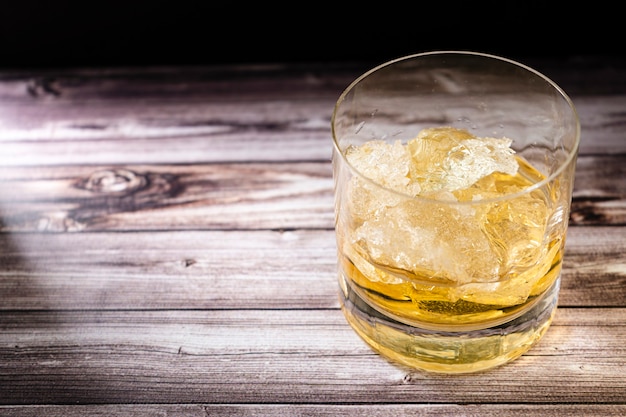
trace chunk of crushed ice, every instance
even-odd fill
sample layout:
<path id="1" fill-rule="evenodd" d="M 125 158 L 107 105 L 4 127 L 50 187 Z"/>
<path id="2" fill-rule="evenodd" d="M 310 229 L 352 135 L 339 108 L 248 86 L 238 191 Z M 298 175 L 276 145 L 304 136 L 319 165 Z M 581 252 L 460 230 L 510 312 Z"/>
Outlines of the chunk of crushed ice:
<path id="1" fill-rule="evenodd" d="M 480 138 L 474 136 L 466 130 L 449 127 L 423 129 L 415 139 L 408 142 L 407 146 L 411 155 L 411 165 L 410 169 L 413 179 L 421 185 L 422 191 L 426 193 L 436 192 L 443 190 L 451 192 L 468 188 L 481 179 L 495 172 L 499 172 L 514 175 L 518 169 L 518 163 L 510 146 L 512 141 L 506 138 Z"/>
<path id="2" fill-rule="evenodd" d="M 384 187 L 403 194 L 416 195 L 420 192 L 420 184 L 411 181 L 408 175 L 411 162 L 411 157 L 406 147 L 399 140 L 391 144 L 381 140 L 375 140 L 366 143 L 358 147 L 354 146 L 349 147 L 346 151 L 346 157 L 349 163 L 361 174 Z"/>
<path id="3" fill-rule="evenodd" d="M 514 156 L 514 152 L 510 147 L 512 141 L 510 139 L 481 138 L 477 139 L 467 139 L 450 150 L 443 163 L 446 175 L 443 179 L 443 188 L 449 191 L 454 191 L 467 188 L 479 180 L 495 172 L 499 172 L 511 175 L 515 175 L 518 169 L 518 164 Z"/>
<path id="4" fill-rule="evenodd" d="M 437 198 L 441 196 L 450 196 L 449 192 L 466 189 L 480 180 L 495 172 L 513 175 L 518 171 L 518 163 L 515 157 L 515 152 L 511 147 L 512 140 L 504 138 L 477 137 L 465 130 L 448 127 L 437 127 L 423 130 L 404 146 L 399 140 L 391 144 L 381 140 L 367 142 L 360 146 L 350 146 L 346 152 L 346 158 L 357 171 L 377 184 L 397 192 L 413 196 L 426 195 Z"/>

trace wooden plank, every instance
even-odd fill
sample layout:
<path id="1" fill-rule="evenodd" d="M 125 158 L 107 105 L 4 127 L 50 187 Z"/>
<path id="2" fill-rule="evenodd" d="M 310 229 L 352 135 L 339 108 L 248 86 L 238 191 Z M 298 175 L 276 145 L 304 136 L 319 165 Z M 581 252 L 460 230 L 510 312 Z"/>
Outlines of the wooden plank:
<path id="1" fill-rule="evenodd" d="M 372 352 L 348 326 L 339 310 L 285 310 L 271 311 L 241 310 L 185 311 L 5 312 L 0 317 L 0 405 L 81 403 L 88 404 L 160 403 L 171 404 L 212 403 L 353 404 L 368 403 L 389 404 L 409 402 L 417 404 L 499 403 L 534 404 L 562 403 L 577 404 L 624 404 L 626 384 L 623 374 L 626 339 L 626 309 L 565 309 L 559 309 L 552 326 L 538 345 L 513 363 L 485 373 L 455 376 L 427 374 L 393 365 Z"/>
<path id="2" fill-rule="evenodd" d="M 270 163 L 234 163 L 198 165 L 78 166 L 0 167 L 0 231 L 52 231 L 172 230 L 253 229 L 332 228 L 334 224 L 332 168 L 329 161 L 278 164 Z M 626 182 L 618 180 L 626 177 L 626 153 L 607 156 L 581 156 L 578 163 L 571 216 L 572 224 L 589 225 L 626 225 Z"/>
<path id="3" fill-rule="evenodd" d="M 534 68 L 553 80 L 572 97 L 591 95 L 603 95 L 609 97 L 626 91 L 626 66 L 623 57 L 598 55 L 592 56 L 577 55 L 568 60 L 557 57 L 549 58 L 545 56 L 530 58 L 523 63 Z"/>
<path id="4" fill-rule="evenodd" d="M 330 228 L 334 225 L 333 214 L 331 166 L 329 162 L 312 163 L 270 164 L 224 164 L 183 166 L 94 166 L 0 168 L 0 231 L 63 231 L 146 230 L 288 228 Z"/>
<path id="5" fill-rule="evenodd" d="M 40 234 L 0 234 L 0 293 L 3 297 L 1 310 L 126 309 L 232 309 L 337 308 L 336 259 L 336 246 L 333 230 L 296 230 L 292 231 L 224 231 L 192 232 Z M 561 305 L 575 307 L 595 306 L 626 307 L 626 227 L 570 227 L 567 241 L 560 301 Z"/>
<path id="6" fill-rule="evenodd" d="M 18 74 L 5 77 L 0 84 L 0 141 L 3 146 L 0 165 L 93 164 L 165 163 L 185 163 L 239 161 L 317 160 L 330 158 L 330 113 L 341 92 L 357 74 L 352 70 L 310 67 L 297 71 L 276 65 L 256 68 L 147 69 L 143 72 L 135 70 L 83 71 L 46 74 Z"/>
<path id="7" fill-rule="evenodd" d="M 259 161 L 292 161 L 329 159 L 331 147 L 330 117 L 336 101 L 343 90 L 360 72 L 350 68 L 345 69 L 312 67 L 294 71 L 270 66 L 247 72 L 230 69 L 148 70 L 144 72 L 103 71 L 5 75 L 0 74 L 0 140 L 3 148 L 0 165 L 23 166 L 78 164 L 141 164 Z M 622 110 L 626 105 L 626 94 L 576 95 L 573 101 L 579 113 L 582 127 L 581 155 L 609 152 L 626 153 L 626 145 L 620 128 L 625 122 Z M 617 73 L 614 78 L 613 88 L 622 81 Z"/>
<path id="8" fill-rule="evenodd" d="M 626 154 L 614 156 L 609 155 L 595 156 L 582 156 L 578 158 L 577 162 L 573 195 L 570 218 L 571 224 L 588 225 L 626 225 Z"/>
<path id="9" fill-rule="evenodd" d="M 0 406 L 0 416 L 21 417 L 83 417 L 87 415 L 96 417 L 100 416 L 111 417 L 151 417 L 155 416 L 204 417 L 210 416 L 225 417 L 293 417 L 308 416 L 331 417 L 345 416 L 394 417 L 400 416 L 437 417 L 446 416 L 517 417 L 521 415 L 550 416 L 623 417 L 626 413 L 626 405 L 620 404 L 505 404 L 408 404 L 362 404 L 352 405 L 330 404 L 326 405 L 272 404 L 136 404 L 110 405 L 55 405 L 33 406 Z"/>
<path id="10" fill-rule="evenodd" d="M 216 232 L 144 233 L 44 234 L 0 235 L 3 250 L 0 256 L 0 292 L 3 296 L 2 309 L 49 309 L 208 308 L 301 308 L 305 303 L 308 308 L 337 308 L 335 240 L 332 231 L 266 231 L 260 232 L 220 231 Z"/>
<path id="11" fill-rule="evenodd" d="M 569 227 L 563 264 L 562 283 L 559 301 L 561 305 L 576 306 L 621 306 L 625 305 L 617 299 L 610 294 L 616 294 L 626 300 L 626 293 L 621 293 L 626 286 L 626 227 Z"/>
<path id="12" fill-rule="evenodd" d="M 11 166 L 63 165 L 72 164 L 123 164 L 202 163 L 213 162 L 322 160 L 330 157 L 332 145 L 330 119 L 335 99 L 312 99 L 247 102 L 214 102 L 209 99 L 201 103 L 183 101 L 174 103 L 145 101 L 141 103 L 112 101 L 93 105 L 74 104 L 75 108 L 47 108 L 40 111 L 44 114 L 36 114 L 31 103 L 27 106 L 0 107 L 0 139 L 3 149 L 0 159 L 0 165 Z M 580 98 L 575 103 L 580 114 L 582 133 L 580 152 L 583 155 L 609 152 L 626 153 L 626 146 L 620 128 L 624 123 L 622 108 L 626 107 L 626 95 L 614 97 Z M 28 125 L 11 125 L 16 120 Z"/>
<path id="13" fill-rule="evenodd" d="M 75 101 L 98 98 L 174 97 L 178 96 L 203 97 L 209 94 L 223 94 L 232 96 L 236 92 L 242 95 L 262 95 L 271 97 L 288 94 L 300 95 L 304 92 L 315 95 L 326 93 L 335 94 L 377 63 L 369 62 L 326 62 L 284 63 L 277 62 L 239 65 L 177 66 L 143 66 L 95 68 L 72 68 L 50 69 L 40 68 L 11 70 L 4 67 L 0 72 L 0 96 L 1 100 L 38 99 L 71 99 Z M 546 56 L 533 58 L 529 57 L 523 62 L 550 78 L 573 97 L 602 94 L 608 97 L 626 93 L 626 66 L 621 58 L 614 56 L 575 56 L 566 63 L 561 57 L 552 59 Z"/>
<path id="14" fill-rule="evenodd" d="M 71 405 L 36 405 L 0 406 L 0 416 L 13 417 L 83 417 L 87 416 L 94 417 L 164 417 L 168 416 L 187 417 L 230 416 L 254 416 L 256 411 L 268 410 L 266 415 L 280 416 L 281 406 L 271 406 L 259 405 L 255 407 L 244 406 L 239 410 L 235 407 L 224 406 L 223 408 L 207 406 L 200 404 L 130 404 L 88 405 L 75 404 Z M 319 409 L 325 409 L 322 405 Z M 298 406 L 293 408 L 297 410 Z M 602 407 L 596 409 L 602 410 Z"/>
<path id="15" fill-rule="evenodd" d="M 168 106 L 164 104 L 144 112 L 133 103 L 109 103 L 95 107 L 94 114 L 81 115 L 81 109 L 59 109 L 60 116 L 54 114 L 21 116 L 39 118 L 39 125 L 28 128 L 16 127 L 12 129 L 4 128 L 0 133 L 0 141 L 3 147 L 0 164 L 7 166 L 27 166 L 73 164 L 136 164 L 228 162 L 251 161 L 314 160 L 329 159 L 331 150 L 330 121 L 331 101 L 310 102 L 305 105 L 287 102 L 268 102 L 239 104 L 225 103 L 196 104 L 185 102 Z M 72 114 L 73 120 L 48 120 L 53 117 L 65 117 Z M 10 111 L 21 112 L 18 107 Z M 7 110 L 0 109 L 4 115 Z"/>
<path id="16" fill-rule="evenodd" d="M 626 96 L 613 96 L 597 95 L 599 96 L 581 97 L 574 97 L 573 102 L 579 115 L 581 126 L 581 131 L 580 154 L 584 155 L 589 154 L 603 154 L 626 153 L 626 142 L 623 135 L 622 127 L 626 121 L 626 115 L 623 111 L 626 105 Z"/>
<path id="17" fill-rule="evenodd" d="M 0 70 L 0 98 L 3 102 L 18 103 L 24 102 L 37 103 L 62 102 L 97 102 L 113 100 L 129 100 L 141 105 L 147 99 L 158 98 L 165 101 L 177 101 L 183 100 L 201 101 L 207 97 L 227 98 L 242 101 L 264 99 L 316 97 L 336 97 L 359 75 L 371 67 L 366 63 L 307 63 L 300 65 L 292 63 L 268 63 L 252 65 L 242 65 L 169 67 L 165 66 L 90 68 L 39 69 L 10 71 Z M 621 92 L 613 82 L 611 93 Z M 621 81 L 620 75 L 610 76 L 613 81 Z M 600 81 L 609 82 L 608 76 L 604 75 Z"/>

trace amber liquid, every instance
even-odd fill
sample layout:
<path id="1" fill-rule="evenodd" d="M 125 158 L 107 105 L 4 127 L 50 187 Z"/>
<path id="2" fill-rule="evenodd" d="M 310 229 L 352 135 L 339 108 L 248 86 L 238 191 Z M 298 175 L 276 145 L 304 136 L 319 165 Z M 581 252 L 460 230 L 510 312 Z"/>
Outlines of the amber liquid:
<path id="1" fill-rule="evenodd" d="M 438 224 L 432 230 L 458 230 L 458 234 L 468 233 L 467 240 L 474 238 L 493 251 L 475 256 L 464 256 L 461 252 L 473 246 L 455 236 L 442 237 L 442 245 L 461 245 L 450 251 L 448 258 L 458 255 L 469 264 L 459 268 L 453 259 L 447 259 L 448 271 L 435 270 L 428 262 L 422 267 L 417 262 L 403 261 L 402 265 L 394 264 L 394 260 L 407 258 L 402 254 L 384 254 L 385 241 L 378 246 L 367 241 L 359 231 L 374 220 L 346 216 L 338 218 L 337 233 L 339 252 L 341 299 L 344 312 L 350 324 L 378 352 L 400 363 L 430 371 L 452 373 L 472 372 L 487 369 L 510 361 L 530 349 L 541 337 L 550 325 L 556 306 L 564 242 L 564 231 L 549 224 L 555 197 L 541 188 L 506 200 L 493 200 L 499 193 L 508 194 L 524 189 L 543 179 L 542 175 L 523 160 L 519 158 L 520 168 L 516 175 L 494 174 L 477 185 L 482 195 L 488 195 L 491 200 L 464 210 L 472 217 L 466 223 L 459 216 L 446 213 L 438 215 L 435 205 L 424 212 L 410 212 L 418 206 L 407 205 L 408 217 L 420 218 L 419 228 L 427 228 L 429 220 Z M 454 193 L 459 202 L 471 201 L 476 192 L 469 190 Z M 467 272 L 470 276 L 453 276 L 455 271 Z M 492 277 L 483 271 L 496 271 Z M 459 226 L 444 223 L 458 221 Z M 384 226 L 386 220 L 378 222 Z"/>

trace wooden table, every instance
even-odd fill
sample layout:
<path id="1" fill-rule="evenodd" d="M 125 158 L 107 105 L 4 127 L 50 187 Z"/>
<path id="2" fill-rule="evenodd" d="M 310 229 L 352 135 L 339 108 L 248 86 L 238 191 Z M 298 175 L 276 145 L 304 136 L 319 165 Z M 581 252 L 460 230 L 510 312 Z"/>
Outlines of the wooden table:
<path id="1" fill-rule="evenodd" d="M 0 77 L 0 416 L 231 416 L 355 415 L 490 416 L 551 415 L 626 416 L 626 68 L 621 62 L 576 59 L 525 62 L 550 76 L 570 94 L 581 116 L 582 138 L 564 266 L 560 305 L 553 325 L 538 345 L 513 363 L 485 373 L 457 376 L 426 374 L 392 365 L 369 349 L 346 323 L 338 306 L 332 194 L 330 115 L 339 93 L 370 64 L 279 65 L 35 70 L 4 70 Z"/>

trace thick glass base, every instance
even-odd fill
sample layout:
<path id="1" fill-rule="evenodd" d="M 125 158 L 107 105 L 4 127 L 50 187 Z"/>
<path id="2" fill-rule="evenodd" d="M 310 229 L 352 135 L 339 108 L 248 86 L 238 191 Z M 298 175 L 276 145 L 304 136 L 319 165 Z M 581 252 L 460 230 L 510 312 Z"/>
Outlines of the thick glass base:
<path id="1" fill-rule="evenodd" d="M 426 329 L 399 322 L 382 314 L 365 302 L 351 286 L 349 281 L 340 273 L 340 300 L 345 317 L 354 330 L 376 351 L 391 360 L 410 367 L 427 371 L 452 374 L 482 371 L 510 362 L 529 350 L 543 335 L 551 324 L 556 309 L 560 282 L 560 278 L 531 305 L 527 311 L 508 322 L 492 327 L 466 331 L 439 331 Z"/>

